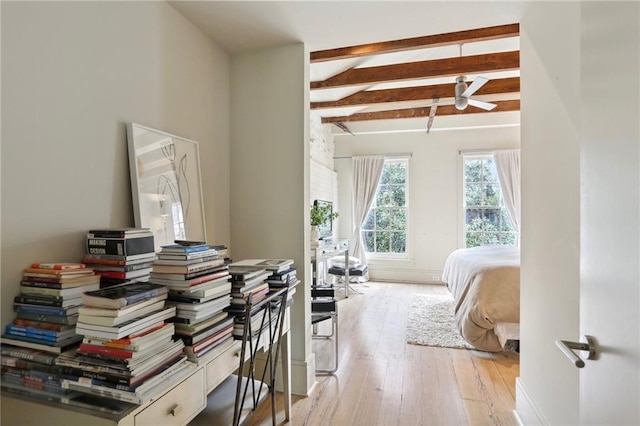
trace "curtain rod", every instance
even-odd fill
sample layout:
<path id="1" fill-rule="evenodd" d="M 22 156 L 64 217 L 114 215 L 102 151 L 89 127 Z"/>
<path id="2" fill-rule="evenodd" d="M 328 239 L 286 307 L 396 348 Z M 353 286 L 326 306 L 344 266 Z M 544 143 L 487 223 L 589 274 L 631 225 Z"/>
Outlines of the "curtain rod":
<path id="1" fill-rule="evenodd" d="M 496 148 L 494 149 L 478 149 L 460 150 L 458 151 L 459 155 L 464 155 L 462 154 L 471 155 L 477 154 L 480 155 L 494 153 L 497 151 L 514 150 L 518 150 L 521 148 Z"/>
<path id="2" fill-rule="evenodd" d="M 371 154 L 374 155 L 381 155 L 385 157 L 385 158 L 404 157 L 412 157 L 412 153 L 396 153 L 394 154 Z M 333 157 L 333 159 L 350 159 L 358 156 L 342 156 L 340 157 Z"/>

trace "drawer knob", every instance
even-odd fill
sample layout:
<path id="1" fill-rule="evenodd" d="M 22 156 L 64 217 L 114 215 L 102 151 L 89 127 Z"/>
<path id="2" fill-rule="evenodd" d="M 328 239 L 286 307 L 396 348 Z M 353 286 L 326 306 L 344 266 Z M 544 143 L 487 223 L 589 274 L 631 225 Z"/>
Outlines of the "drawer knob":
<path id="1" fill-rule="evenodd" d="M 177 416 L 181 411 L 182 413 L 183 408 L 181 405 L 177 404 L 170 410 L 170 414 L 174 416 Z"/>

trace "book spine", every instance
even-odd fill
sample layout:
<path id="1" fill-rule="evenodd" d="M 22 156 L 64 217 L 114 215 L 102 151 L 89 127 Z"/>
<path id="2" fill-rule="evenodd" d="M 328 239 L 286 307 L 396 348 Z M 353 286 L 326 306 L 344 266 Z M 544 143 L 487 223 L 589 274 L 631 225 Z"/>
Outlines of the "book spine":
<path id="1" fill-rule="evenodd" d="M 72 381 L 77 383 L 95 386 L 103 387 L 116 390 L 130 392 L 135 392 L 136 386 L 130 386 L 126 384 L 114 382 L 97 378 L 83 376 L 69 375 L 65 375 L 64 378 L 65 380 Z"/>
<path id="2" fill-rule="evenodd" d="M 123 359 L 132 358 L 132 352 L 125 350 L 119 349 L 103 346 L 94 345 L 83 343 L 81 343 L 78 350 L 79 353 L 90 354 L 100 354 L 115 358 L 121 358 Z"/>
<path id="3" fill-rule="evenodd" d="M 119 375 L 103 372 L 99 372 L 89 371 L 85 369 L 79 367 L 63 366 L 59 366 L 60 372 L 68 376 L 85 377 L 89 379 L 94 379 L 116 384 L 120 384 L 126 386 L 130 386 L 131 378 L 123 375 Z"/>
<path id="4" fill-rule="evenodd" d="M 76 324 L 77 320 L 77 315 L 67 316 L 60 316 L 45 314 L 35 314 L 23 312 L 18 312 L 18 318 L 36 321 L 53 323 L 57 324 L 66 325 L 71 325 Z"/>
<path id="5" fill-rule="evenodd" d="M 116 279 L 124 279 L 133 278 L 129 276 L 132 275 L 131 272 L 136 272 L 135 270 L 125 271 L 117 271 L 101 270 L 97 270 L 95 272 L 102 277 Z"/>
<path id="6" fill-rule="evenodd" d="M 25 277 L 29 279 L 21 280 L 20 284 L 24 286 L 39 287 L 45 288 L 60 289 L 62 288 L 62 284 L 60 283 L 58 278 L 31 277 Z"/>
<path id="7" fill-rule="evenodd" d="M 29 332 L 25 332 L 14 330 L 5 330 L 5 334 L 8 338 L 14 336 L 27 338 L 39 341 L 39 343 L 48 345 L 52 343 L 56 343 L 58 339 L 54 336 L 51 336 Z"/>
<path id="8" fill-rule="evenodd" d="M 10 324 L 6 326 L 5 331 L 7 333 L 27 336 L 28 337 L 32 336 L 37 337 L 57 339 L 59 335 L 59 332 L 50 330 L 38 329 L 39 328 L 28 327 L 13 325 Z M 21 332 L 23 334 L 17 334 Z"/>
<path id="9" fill-rule="evenodd" d="M 16 358 L 41 364 L 51 365 L 55 364 L 56 355 L 43 352 L 39 352 L 31 349 L 3 345 L 0 352 L 3 356 L 7 356 Z"/>
<path id="10" fill-rule="evenodd" d="M 61 289 L 50 288 L 44 287 L 39 287 L 29 286 L 22 284 L 20 292 L 21 296 L 41 297 L 63 299 L 63 293 L 61 293 Z"/>
<path id="11" fill-rule="evenodd" d="M 42 306 L 57 307 L 62 307 L 64 301 L 59 298 L 51 297 L 43 298 L 45 297 L 27 296 L 14 296 L 14 303 L 36 305 Z"/>
<path id="12" fill-rule="evenodd" d="M 16 312 L 21 313 L 38 314 L 42 315 L 55 316 L 67 316 L 69 311 L 65 308 L 57 307 L 39 306 L 31 305 L 14 305 Z"/>
<path id="13" fill-rule="evenodd" d="M 60 264 L 52 263 L 32 263 L 31 268 L 48 269 L 58 270 L 69 269 L 80 269 L 85 268 L 85 265 L 78 263 L 58 263 Z"/>
<path id="14" fill-rule="evenodd" d="M 154 247 L 153 236 L 139 238 L 127 239 L 87 238 L 87 253 L 92 254 L 111 255 L 128 256 L 154 252 Z"/>
<path id="15" fill-rule="evenodd" d="M 13 322 L 16 326 L 30 327 L 47 330 L 56 331 L 62 331 L 73 328 L 67 325 L 50 323 L 38 321 L 28 320 L 19 318 L 15 318 Z"/>
<path id="16" fill-rule="evenodd" d="M 112 389 L 95 385 L 72 381 L 67 379 L 62 382 L 64 388 L 84 392 L 90 393 L 92 394 L 135 404 L 142 404 L 144 401 L 134 393 Z"/>

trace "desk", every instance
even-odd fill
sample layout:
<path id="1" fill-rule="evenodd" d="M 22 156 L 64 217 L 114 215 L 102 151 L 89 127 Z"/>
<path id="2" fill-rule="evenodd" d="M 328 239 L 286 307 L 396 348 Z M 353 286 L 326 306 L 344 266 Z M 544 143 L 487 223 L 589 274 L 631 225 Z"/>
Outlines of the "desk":
<path id="1" fill-rule="evenodd" d="M 345 298 L 348 298 L 349 280 L 349 239 L 326 239 L 319 241 L 319 247 L 312 247 L 311 259 L 312 263 L 312 271 L 315 285 L 321 285 L 325 283 L 326 279 L 326 260 L 344 253 L 345 261 Z M 319 279 L 318 274 L 318 266 L 319 262 L 323 264 L 322 284 L 318 283 Z"/>

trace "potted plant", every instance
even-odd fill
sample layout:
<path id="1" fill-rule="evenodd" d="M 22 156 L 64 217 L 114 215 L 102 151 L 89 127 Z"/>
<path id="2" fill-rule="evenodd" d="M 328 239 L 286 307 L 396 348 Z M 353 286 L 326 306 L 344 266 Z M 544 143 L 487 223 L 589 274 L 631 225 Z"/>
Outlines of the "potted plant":
<path id="1" fill-rule="evenodd" d="M 311 207 L 310 212 L 311 234 L 311 240 L 316 242 L 319 238 L 318 226 L 335 219 L 339 216 L 338 212 L 332 212 L 332 205 L 326 204 L 314 203 Z"/>

